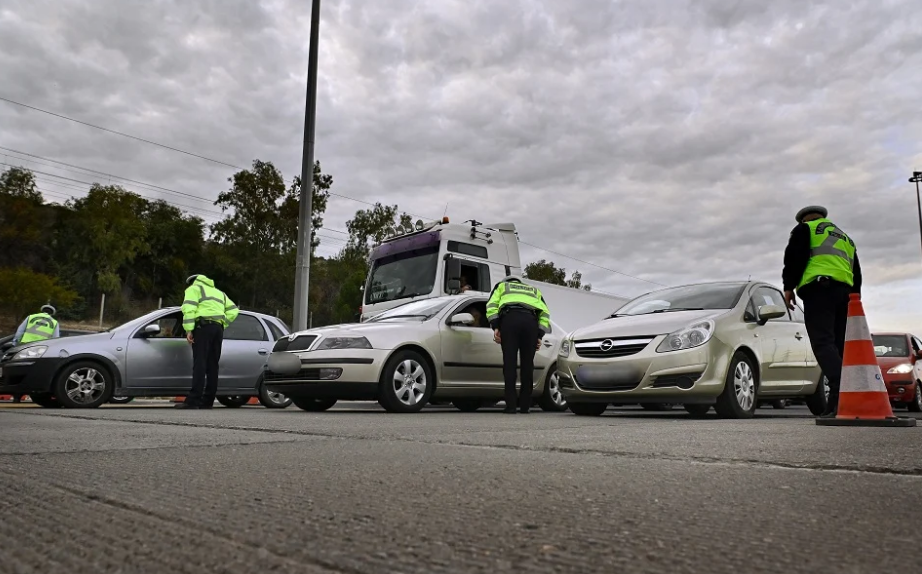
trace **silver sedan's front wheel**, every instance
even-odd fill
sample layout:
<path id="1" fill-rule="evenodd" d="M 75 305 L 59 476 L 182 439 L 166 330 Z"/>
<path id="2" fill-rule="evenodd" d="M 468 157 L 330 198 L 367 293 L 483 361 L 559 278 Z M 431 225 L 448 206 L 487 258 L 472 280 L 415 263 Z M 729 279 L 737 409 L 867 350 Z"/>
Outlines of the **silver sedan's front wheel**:
<path id="1" fill-rule="evenodd" d="M 113 378 L 100 364 L 88 361 L 81 361 L 66 366 L 58 375 L 54 387 L 54 397 L 66 408 L 96 408 L 105 403 L 111 398 L 114 390 Z"/>
<path id="2" fill-rule="evenodd" d="M 281 393 L 267 390 L 264 382 L 260 382 L 258 398 L 259 402 L 266 408 L 272 408 L 283 409 L 292 404 L 292 400 Z"/>
<path id="3" fill-rule="evenodd" d="M 427 403 L 434 389 L 434 378 L 426 360 L 415 351 L 406 350 L 397 352 L 388 362 L 384 368 L 379 386 L 379 402 L 389 412 L 407 413 L 420 411 Z"/>
<path id="4" fill-rule="evenodd" d="M 553 365 L 550 370 L 545 383 L 545 388 L 539 403 L 540 407 L 545 411 L 556 412 L 562 412 L 568 410 L 567 402 L 560 389 L 559 376 L 556 369 L 556 365 Z"/>
<path id="5" fill-rule="evenodd" d="M 736 352 L 731 360 L 724 389 L 716 401 L 715 408 L 719 416 L 726 418 L 751 418 L 754 414 L 757 405 L 758 385 L 758 378 L 751 359 L 745 354 L 741 352 Z"/>

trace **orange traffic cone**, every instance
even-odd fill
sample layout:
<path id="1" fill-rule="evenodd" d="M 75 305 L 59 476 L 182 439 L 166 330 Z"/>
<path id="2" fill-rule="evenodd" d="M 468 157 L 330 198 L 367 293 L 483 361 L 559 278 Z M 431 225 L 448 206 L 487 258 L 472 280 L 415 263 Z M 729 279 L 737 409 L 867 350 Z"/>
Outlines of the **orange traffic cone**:
<path id="1" fill-rule="evenodd" d="M 247 404 L 252 405 L 258 405 L 259 403 L 258 398 L 254 396 L 248 400 Z"/>
<path id="2" fill-rule="evenodd" d="M 916 427 L 915 418 L 895 417 L 890 404 L 859 294 L 850 294 L 838 407 L 836 418 L 816 418 L 816 424 L 823 426 L 863 426 Z"/>

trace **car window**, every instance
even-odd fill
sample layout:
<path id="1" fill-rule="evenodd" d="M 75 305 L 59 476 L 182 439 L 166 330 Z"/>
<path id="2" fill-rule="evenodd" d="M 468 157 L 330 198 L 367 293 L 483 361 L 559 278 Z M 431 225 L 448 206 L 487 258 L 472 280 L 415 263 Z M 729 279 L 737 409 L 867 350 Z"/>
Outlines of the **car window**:
<path id="1" fill-rule="evenodd" d="M 908 343 L 906 337 L 901 335 L 872 335 L 872 338 L 876 356 L 879 357 L 907 357 L 910 355 Z"/>
<path id="2" fill-rule="evenodd" d="M 786 309 L 786 304 L 783 296 L 779 290 L 766 287 L 758 287 L 755 291 L 751 299 L 752 307 L 753 311 L 757 310 L 760 306 L 773 305 Z M 790 311 L 788 311 L 785 316 L 775 319 L 770 321 L 782 322 L 786 322 L 790 321 Z"/>
<path id="3" fill-rule="evenodd" d="M 160 332 L 148 338 L 181 338 L 185 337 L 185 332 L 182 326 L 182 312 L 175 312 L 167 315 L 155 321 L 144 325 L 157 324 L 160 328 Z"/>
<path id="4" fill-rule="evenodd" d="M 486 301 L 475 301 L 467 305 L 462 305 L 452 316 L 464 313 L 469 313 L 473 315 L 476 323 L 471 327 L 489 328 L 489 323 L 486 318 Z"/>
<path id="5" fill-rule="evenodd" d="M 266 323 L 267 323 L 272 334 L 272 339 L 276 341 L 284 337 L 285 335 L 273 321 L 267 319 Z"/>
<path id="6" fill-rule="evenodd" d="M 916 351 L 922 350 L 922 342 L 920 342 L 918 338 L 912 335 L 911 339 L 913 350 Z"/>
<path id="7" fill-rule="evenodd" d="M 262 341 L 266 340 L 266 332 L 259 320 L 253 316 L 241 313 L 237 317 L 225 330 L 223 338 L 227 340 L 239 340 Z"/>

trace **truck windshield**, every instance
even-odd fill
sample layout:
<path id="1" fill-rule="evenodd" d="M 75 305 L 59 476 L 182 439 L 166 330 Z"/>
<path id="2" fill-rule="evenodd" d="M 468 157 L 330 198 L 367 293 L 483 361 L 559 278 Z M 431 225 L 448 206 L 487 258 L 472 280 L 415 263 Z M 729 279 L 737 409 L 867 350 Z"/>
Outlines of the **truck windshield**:
<path id="1" fill-rule="evenodd" d="M 438 259 L 438 245 L 398 254 L 374 261 L 366 289 L 366 304 L 374 304 L 398 299 L 430 294 L 435 284 Z"/>

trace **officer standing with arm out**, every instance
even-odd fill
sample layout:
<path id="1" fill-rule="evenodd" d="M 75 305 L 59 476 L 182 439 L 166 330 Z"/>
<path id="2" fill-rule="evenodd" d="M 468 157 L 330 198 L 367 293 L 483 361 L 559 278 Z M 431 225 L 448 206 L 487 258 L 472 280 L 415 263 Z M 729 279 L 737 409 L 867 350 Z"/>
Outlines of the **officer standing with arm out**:
<path id="1" fill-rule="evenodd" d="M 862 281 L 861 270 L 854 241 L 827 217 L 827 209 L 820 206 L 807 206 L 796 214 L 798 224 L 791 232 L 784 256 L 783 283 L 787 305 L 792 311 L 795 307 L 795 290 L 804 303 L 805 324 L 814 354 L 829 383 L 829 400 L 826 410 L 820 416 L 826 418 L 835 417 L 837 410 L 850 293 L 860 293 Z"/>
<path id="2" fill-rule="evenodd" d="M 59 324 L 54 318 L 57 309 L 50 305 L 41 306 L 40 313 L 33 314 L 27 317 L 19 326 L 13 337 L 13 346 L 60 337 L 60 329 Z M 18 395 L 13 395 L 13 403 L 20 403 L 22 397 Z"/>
<path id="3" fill-rule="evenodd" d="M 503 371 L 505 387 L 505 414 L 512 414 L 516 413 L 516 393 L 517 355 L 520 355 L 521 369 L 521 387 L 518 403 L 520 413 L 528 413 L 531 405 L 531 396 L 534 386 L 534 358 L 544 336 L 551 331 L 549 310 L 539 289 L 523 283 L 518 277 L 511 276 L 504 279 L 494 287 L 486 307 L 487 318 L 494 333 L 494 341 L 501 344 L 503 356 Z"/>
<path id="4" fill-rule="evenodd" d="M 187 287 L 182 305 L 183 327 L 186 332 L 186 339 L 192 347 L 193 359 L 192 388 L 185 401 L 176 405 L 177 408 L 212 408 L 216 395 L 218 385 L 219 369 L 224 329 L 235 320 L 239 312 L 238 308 L 226 294 L 214 286 L 214 281 L 202 274 L 190 276 L 187 280 Z"/>

